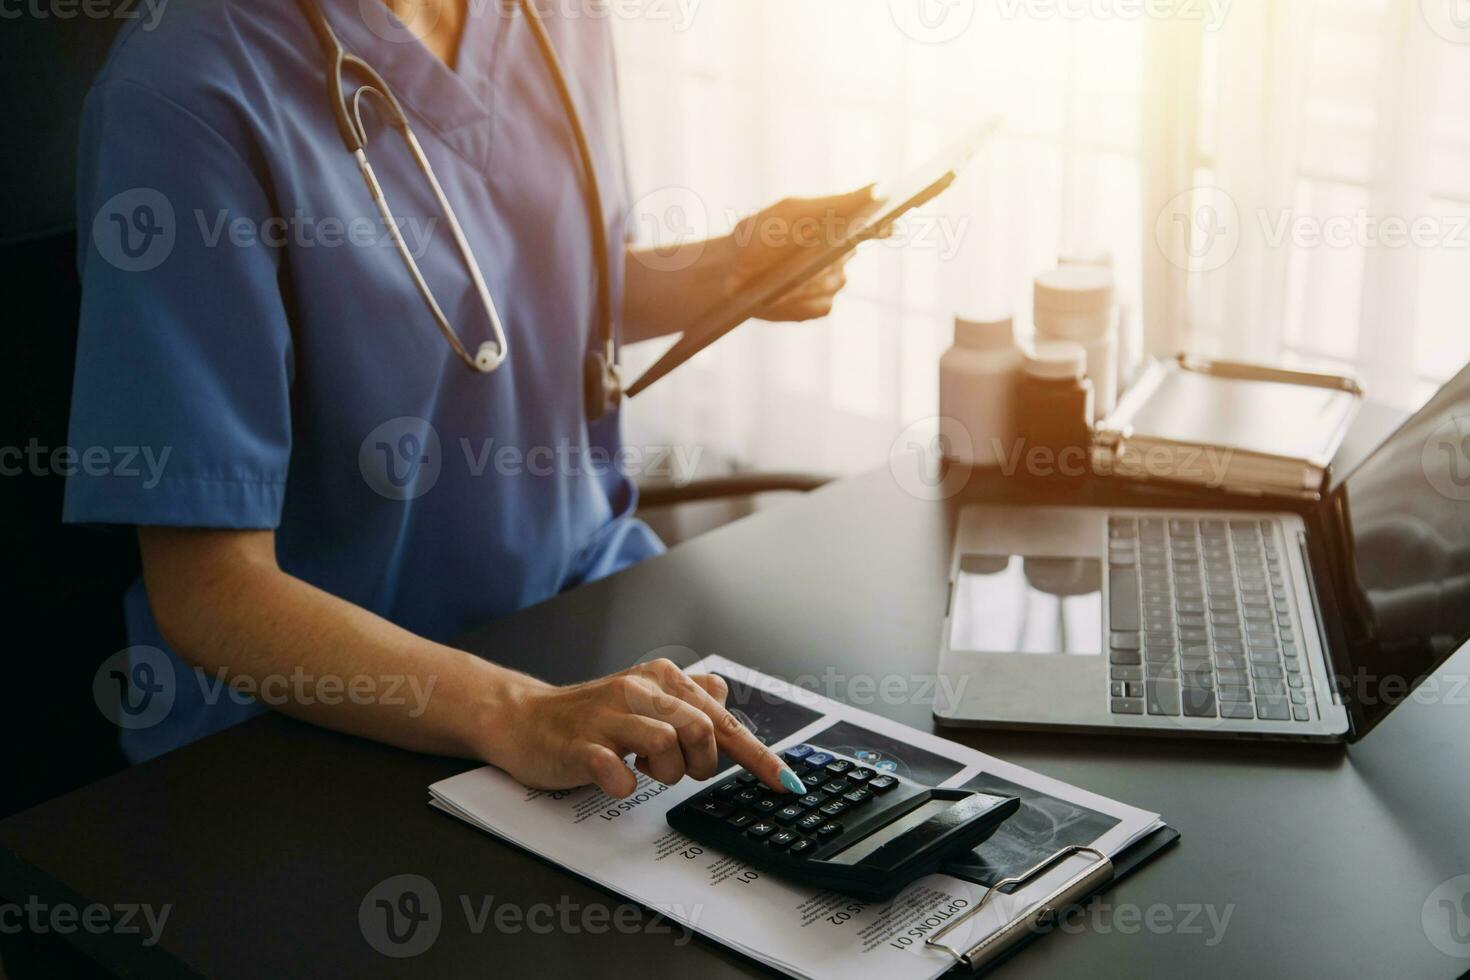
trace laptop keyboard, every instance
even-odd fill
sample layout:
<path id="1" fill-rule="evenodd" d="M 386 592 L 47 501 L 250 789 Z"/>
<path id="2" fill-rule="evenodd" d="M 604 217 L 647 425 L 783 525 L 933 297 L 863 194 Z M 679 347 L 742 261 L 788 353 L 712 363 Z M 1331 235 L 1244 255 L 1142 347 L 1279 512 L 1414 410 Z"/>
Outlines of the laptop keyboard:
<path id="1" fill-rule="evenodd" d="M 1312 720 L 1313 692 L 1291 613 L 1279 522 L 1273 521 L 1114 516 L 1109 519 L 1110 706 L 1112 714 L 1187 719 L 1255 720 L 1298 723 Z"/>

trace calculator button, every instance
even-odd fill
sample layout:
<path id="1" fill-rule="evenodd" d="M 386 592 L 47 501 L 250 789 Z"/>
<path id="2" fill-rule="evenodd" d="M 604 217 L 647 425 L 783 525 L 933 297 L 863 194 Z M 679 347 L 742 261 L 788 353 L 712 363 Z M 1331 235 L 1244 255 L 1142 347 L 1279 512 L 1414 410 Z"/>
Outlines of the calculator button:
<path id="1" fill-rule="evenodd" d="M 793 805 L 789 805 L 778 811 L 775 815 L 777 822 L 783 824 L 790 824 L 794 822 L 807 812 L 803 807 Z"/>
<path id="2" fill-rule="evenodd" d="M 809 809 L 820 806 L 828 800 L 828 796 L 818 793 L 805 795 L 799 798 L 796 802 L 798 806 Z"/>
<path id="3" fill-rule="evenodd" d="M 788 850 L 788 854 L 795 857 L 799 857 L 804 856 L 815 850 L 817 845 L 814 841 L 807 839 L 800 839 L 793 843 Z"/>
<path id="4" fill-rule="evenodd" d="M 816 789 L 824 782 L 826 777 L 824 771 L 819 770 L 808 773 L 801 777 L 804 784 L 810 789 Z"/>
<path id="5" fill-rule="evenodd" d="M 824 767 L 835 760 L 833 755 L 823 752 L 818 752 L 810 755 L 804 760 L 807 764 L 815 768 Z"/>
<path id="6" fill-rule="evenodd" d="M 827 822 L 827 816 L 819 812 L 811 812 L 797 821 L 795 825 L 798 829 L 809 833 L 815 831 Z"/>
<path id="7" fill-rule="evenodd" d="M 733 799 L 737 804 L 744 805 L 750 805 L 759 801 L 762 795 L 760 790 L 754 789 L 746 789 L 737 794 Z"/>
<path id="8" fill-rule="evenodd" d="M 788 762 L 794 763 L 800 762 L 813 754 L 814 750 L 811 746 L 805 745 L 798 745 L 787 750 L 783 753 L 783 757 Z"/>
<path id="9" fill-rule="evenodd" d="M 746 832 L 750 836 L 756 838 L 766 838 L 776 832 L 776 825 L 772 822 L 768 820 L 759 820 L 749 826 Z"/>
<path id="10" fill-rule="evenodd" d="M 783 830 L 772 835 L 768 841 L 769 846 L 776 848 L 784 848 L 788 847 L 800 839 L 798 834 L 788 830 Z"/>
<path id="11" fill-rule="evenodd" d="M 836 775 L 840 775 L 853 768 L 853 764 L 847 760 L 839 759 L 830 763 L 825 767 L 829 773 Z"/>
<path id="12" fill-rule="evenodd" d="M 843 799 L 853 805 L 861 805 L 872 801 L 874 797 L 872 793 L 865 789 L 857 789 L 843 794 Z"/>
<path id="13" fill-rule="evenodd" d="M 895 777 L 887 775 L 881 775 L 869 781 L 867 785 L 873 792 L 881 794 L 887 792 L 895 787 L 899 783 Z"/>
<path id="14" fill-rule="evenodd" d="M 746 787 L 754 785 L 758 782 L 757 776 L 747 771 L 739 774 L 735 777 L 735 781 Z"/>
<path id="15" fill-rule="evenodd" d="M 818 837 L 824 839 L 829 839 L 834 838 L 842 833 L 843 829 L 841 825 L 833 822 L 828 822 L 820 827 L 817 832 Z"/>
<path id="16" fill-rule="evenodd" d="M 705 800 L 696 804 L 694 809 L 697 813 L 720 820 L 727 818 L 734 812 L 734 808 L 728 804 L 717 800 Z"/>
<path id="17" fill-rule="evenodd" d="M 853 782 L 860 783 L 868 781 L 876 775 L 875 771 L 865 768 L 859 767 L 853 769 L 846 774 L 847 779 Z"/>
<path id="18" fill-rule="evenodd" d="M 834 780 L 827 783 L 821 787 L 822 792 L 835 796 L 845 793 L 849 787 L 845 781 L 841 780 Z"/>
<path id="19" fill-rule="evenodd" d="M 768 816 L 776 812 L 779 808 L 773 799 L 768 798 L 759 800 L 750 806 L 750 809 L 758 815 L 763 816 Z"/>
<path id="20" fill-rule="evenodd" d="M 732 779 L 720 785 L 714 792 L 719 796 L 727 799 L 737 796 L 744 789 L 738 781 Z"/>
<path id="21" fill-rule="evenodd" d="M 819 812 L 829 817 L 836 817 L 843 813 L 849 808 L 849 804 L 842 800 L 835 800 L 821 807 Z"/>
<path id="22" fill-rule="evenodd" d="M 730 817 L 727 822 L 729 826 L 735 829 L 743 829 L 754 821 L 755 818 L 750 814 L 741 812 Z"/>

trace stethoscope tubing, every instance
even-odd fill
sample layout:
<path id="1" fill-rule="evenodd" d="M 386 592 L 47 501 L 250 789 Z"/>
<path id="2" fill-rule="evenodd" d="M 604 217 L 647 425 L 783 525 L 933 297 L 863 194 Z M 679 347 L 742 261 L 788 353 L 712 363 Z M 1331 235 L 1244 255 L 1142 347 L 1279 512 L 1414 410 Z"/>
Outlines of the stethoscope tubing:
<path id="1" fill-rule="evenodd" d="M 345 146 L 353 156 L 375 204 L 409 274 L 440 331 L 458 358 L 473 370 L 488 375 L 499 369 L 509 358 L 509 342 L 499 311 L 459 219 L 390 85 L 365 60 L 347 51 L 327 20 L 316 0 L 300 0 L 300 4 L 329 62 L 327 82 L 335 122 Z M 400 132 L 446 219 L 453 239 L 491 326 L 493 338 L 471 355 L 448 320 L 411 253 L 367 154 L 367 133 L 360 111 L 364 94 L 378 98 L 386 108 L 391 126 Z M 570 127 L 582 173 L 598 280 L 598 318 L 605 365 L 612 365 L 611 378 L 616 379 L 617 346 L 613 327 L 609 251 L 601 194 L 590 144 L 565 73 L 534 0 L 518 0 L 552 80 Z M 356 71 L 367 81 L 348 99 L 343 81 L 348 71 Z M 595 409 L 589 400 L 589 414 Z"/>

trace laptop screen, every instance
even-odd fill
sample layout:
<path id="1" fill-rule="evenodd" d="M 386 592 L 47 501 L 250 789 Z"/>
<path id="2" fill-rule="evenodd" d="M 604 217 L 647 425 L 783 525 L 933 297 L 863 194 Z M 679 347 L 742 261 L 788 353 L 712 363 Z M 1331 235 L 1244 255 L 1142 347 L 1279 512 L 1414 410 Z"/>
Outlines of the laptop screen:
<path id="1" fill-rule="evenodd" d="M 1337 487 L 1331 501 L 1345 529 L 1348 552 L 1343 563 L 1347 601 L 1355 607 L 1349 639 L 1351 669 L 1342 681 L 1361 736 L 1412 693 L 1414 700 L 1470 698 L 1470 685 L 1448 677 L 1425 678 L 1470 640 L 1470 371 L 1468 367 L 1372 456 Z"/>

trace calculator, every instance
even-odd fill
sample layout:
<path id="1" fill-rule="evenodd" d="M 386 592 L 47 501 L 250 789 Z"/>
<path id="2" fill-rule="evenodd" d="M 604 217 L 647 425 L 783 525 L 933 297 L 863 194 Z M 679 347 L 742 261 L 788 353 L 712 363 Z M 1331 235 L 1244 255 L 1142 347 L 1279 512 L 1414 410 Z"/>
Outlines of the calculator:
<path id="1" fill-rule="evenodd" d="M 942 864 L 975 848 L 1020 808 L 1020 800 L 957 790 L 932 788 L 893 773 L 866 767 L 858 760 L 813 745 L 797 745 L 780 755 L 806 786 L 806 795 L 773 792 L 746 770 L 720 776 L 715 785 L 668 811 L 667 823 L 685 836 L 796 882 L 872 900 L 888 899 L 918 878 L 937 872 Z"/>

